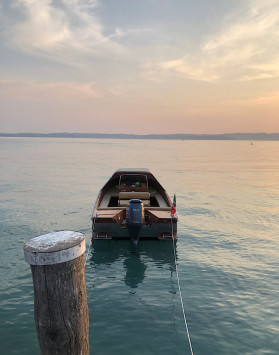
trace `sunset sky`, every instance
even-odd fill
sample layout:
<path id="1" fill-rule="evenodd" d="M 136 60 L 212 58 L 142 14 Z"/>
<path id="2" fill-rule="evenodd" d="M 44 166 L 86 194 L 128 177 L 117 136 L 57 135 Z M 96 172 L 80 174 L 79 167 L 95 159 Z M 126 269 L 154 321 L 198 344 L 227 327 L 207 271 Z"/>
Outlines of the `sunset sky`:
<path id="1" fill-rule="evenodd" d="M 150 133 L 192 133 L 279 132 L 279 0 L 75 0 L 0 0 L 0 132 L 70 132 L 127 133 L 145 134 Z"/>

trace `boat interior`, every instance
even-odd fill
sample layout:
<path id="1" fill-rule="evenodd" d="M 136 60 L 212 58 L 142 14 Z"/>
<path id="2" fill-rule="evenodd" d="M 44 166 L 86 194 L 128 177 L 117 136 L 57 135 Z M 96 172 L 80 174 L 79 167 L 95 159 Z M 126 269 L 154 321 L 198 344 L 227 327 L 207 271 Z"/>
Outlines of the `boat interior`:
<path id="1" fill-rule="evenodd" d="M 170 208 L 170 201 L 165 191 L 157 181 L 150 178 L 144 174 L 127 174 L 125 173 L 116 178 L 108 181 L 108 182 L 101 191 L 97 205 L 97 209 L 108 209 L 113 208 L 126 207 L 131 199 L 140 199 L 143 203 L 144 207 L 153 208 Z"/>

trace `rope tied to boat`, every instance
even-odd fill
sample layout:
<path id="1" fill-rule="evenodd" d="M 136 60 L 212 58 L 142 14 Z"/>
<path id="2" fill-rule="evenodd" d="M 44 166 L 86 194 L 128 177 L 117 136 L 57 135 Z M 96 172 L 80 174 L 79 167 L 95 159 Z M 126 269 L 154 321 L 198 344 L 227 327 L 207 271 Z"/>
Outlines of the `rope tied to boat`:
<path id="1" fill-rule="evenodd" d="M 182 295 L 180 284 L 180 282 L 178 270 L 178 265 L 176 255 L 176 248 L 174 240 L 173 225 L 173 221 L 171 217 L 172 236 L 173 248 L 175 264 L 175 270 L 177 278 L 177 281 L 180 298 L 181 305 L 184 319 L 185 326 L 189 344 L 191 355 L 195 354 L 193 352 L 193 350 L 190 335 L 188 326 L 187 321 L 184 305 Z"/>

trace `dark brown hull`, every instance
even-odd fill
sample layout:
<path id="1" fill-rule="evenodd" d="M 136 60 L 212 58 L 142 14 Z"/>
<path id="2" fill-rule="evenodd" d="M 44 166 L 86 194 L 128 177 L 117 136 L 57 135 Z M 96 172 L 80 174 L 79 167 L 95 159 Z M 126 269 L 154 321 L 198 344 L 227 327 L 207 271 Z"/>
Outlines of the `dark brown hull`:
<path id="1" fill-rule="evenodd" d="M 126 209 L 129 202 L 133 198 L 140 198 L 144 206 L 144 216 L 143 225 L 139 234 L 139 239 L 149 239 L 170 240 L 177 237 L 177 216 L 171 215 L 171 201 L 167 193 L 151 173 L 151 172 L 145 169 L 141 169 L 134 171 L 120 170 L 116 171 L 108 182 L 104 186 L 101 190 L 97 198 L 92 215 L 92 237 L 95 239 L 129 239 L 130 237 L 126 222 Z M 123 176 L 128 176 L 128 178 L 141 179 L 139 183 L 131 186 L 126 186 Z"/>

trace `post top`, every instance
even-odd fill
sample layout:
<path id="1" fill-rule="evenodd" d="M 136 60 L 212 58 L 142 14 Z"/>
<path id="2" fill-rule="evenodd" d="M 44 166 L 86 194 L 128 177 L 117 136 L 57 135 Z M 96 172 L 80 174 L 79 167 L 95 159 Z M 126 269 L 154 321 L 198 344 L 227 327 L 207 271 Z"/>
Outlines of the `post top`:
<path id="1" fill-rule="evenodd" d="M 29 252 L 44 253 L 54 252 L 71 248 L 79 244 L 84 240 L 85 236 L 81 233 L 73 231 L 61 231 L 50 233 L 33 238 L 24 244 L 24 250 Z"/>

